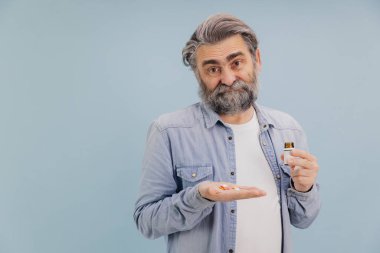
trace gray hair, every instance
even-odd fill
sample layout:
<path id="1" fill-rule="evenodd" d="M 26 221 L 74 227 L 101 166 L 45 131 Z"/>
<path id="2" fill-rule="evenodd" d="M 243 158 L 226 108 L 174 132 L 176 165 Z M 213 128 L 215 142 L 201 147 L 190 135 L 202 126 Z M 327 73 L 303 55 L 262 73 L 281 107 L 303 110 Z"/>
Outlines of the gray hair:
<path id="1" fill-rule="evenodd" d="M 199 46 L 205 44 L 214 44 L 234 35 L 239 34 L 241 35 L 248 47 L 254 59 L 255 57 L 255 52 L 258 46 L 258 41 L 256 36 L 252 29 L 243 22 L 237 18 L 231 15 L 227 14 L 217 14 L 212 16 L 211 16 L 201 23 L 193 34 L 190 39 L 186 44 L 182 51 L 183 63 L 187 66 L 191 66 L 192 70 L 196 70 L 196 51 Z"/>

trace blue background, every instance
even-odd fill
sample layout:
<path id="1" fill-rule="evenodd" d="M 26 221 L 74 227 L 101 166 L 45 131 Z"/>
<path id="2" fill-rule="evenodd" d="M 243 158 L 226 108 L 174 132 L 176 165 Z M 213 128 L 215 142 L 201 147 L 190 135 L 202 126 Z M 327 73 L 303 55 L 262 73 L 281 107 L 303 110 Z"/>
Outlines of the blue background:
<path id="1" fill-rule="evenodd" d="M 153 241 L 143 238 L 138 232 L 132 219 L 147 128 L 152 120 L 162 113 L 176 110 L 198 101 L 196 81 L 191 71 L 183 66 L 181 60 L 181 49 L 198 24 L 210 15 L 219 12 L 227 12 L 237 16 L 253 27 L 259 38 L 262 51 L 263 69 L 260 77 L 261 89 L 259 103 L 289 112 L 302 124 L 308 135 L 311 152 L 319 158 L 321 191 L 324 205 L 319 217 L 308 230 L 294 230 L 295 252 L 380 252 L 379 156 L 380 130 L 379 109 L 380 1 L 183 1 L 146 1 L 96 0 L 92 1 L 0 0 L 0 252 L 10 253 L 111 252 L 166 252 L 163 238 Z"/>

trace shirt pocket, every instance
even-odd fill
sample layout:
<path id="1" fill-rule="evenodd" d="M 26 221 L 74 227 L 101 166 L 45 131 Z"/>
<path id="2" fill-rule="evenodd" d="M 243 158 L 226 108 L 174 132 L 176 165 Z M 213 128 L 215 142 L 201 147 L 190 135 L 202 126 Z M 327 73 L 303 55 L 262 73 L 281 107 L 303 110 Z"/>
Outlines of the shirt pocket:
<path id="1" fill-rule="evenodd" d="M 189 187 L 195 186 L 197 184 L 203 181 L 212 180 L 213 178 L 213 171 L 212 166 L 208 165 L 206 166 L 177 166 L 176 171 L 176 173 L 179 179 L 179 188 L 182 189 Z"/>

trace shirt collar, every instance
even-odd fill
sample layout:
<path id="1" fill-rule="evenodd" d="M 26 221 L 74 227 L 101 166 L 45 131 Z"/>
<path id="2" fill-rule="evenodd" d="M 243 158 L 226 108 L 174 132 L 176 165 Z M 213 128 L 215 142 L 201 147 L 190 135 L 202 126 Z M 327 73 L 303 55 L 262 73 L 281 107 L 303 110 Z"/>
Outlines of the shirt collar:
<path id="1" fill-rule="evenodd" d="M 201 102 L 201 106 L 204 119 L 206 128 L 210 128 L 212 127 L 219 121 L 221 122 L 220 116 L 216 113 L 203 102 Z"/>
<path id="2" fill-rule="evenodd" d="M 222 122 L 222 121 L 219 115 L 210 108 L 203 102 L 201 102 L 201 106 L 204 119 L 206 128 L 210 128 L 214 126 L 218 121 Z M 253 106 L 255 110 L 257 116 L 261 131 L 268 130 L 269 128 L 274 126 L 274 122 L 268 117 L 266 116 L 261 107 L 256 103 L 254 103 Z"/>
<path id="3" fill-rule="evenodd" d="M 254 103 L 253 106 L 256 112 L 261 131 L 265 131 L 269 129 L 269 127 L 274 127 L 275 125 L 275 124 L 271 117 L 268 117 L 262 107 L 256 103 Z"/>

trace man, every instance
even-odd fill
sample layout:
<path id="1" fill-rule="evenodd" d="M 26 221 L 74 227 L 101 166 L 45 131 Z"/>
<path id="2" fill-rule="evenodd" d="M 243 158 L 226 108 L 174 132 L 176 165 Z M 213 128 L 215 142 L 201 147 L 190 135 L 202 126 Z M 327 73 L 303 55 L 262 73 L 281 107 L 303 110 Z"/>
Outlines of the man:
<path id="1" fill-rule="evenodd" d="M 168 252 L 197 252 L 217 253 L 222 252 L 287 253 L 291 252 L 291 225 L 300 228 L 307 228 L 317 216 L 320 206 L 318 187 L 316 180 L 319 167 L 316 158 L 307 151 L 306 137 L 300 125 L 290 116 L 282 112 L 260 106 L 256 103 L 258 88 L 257 76 L 261 68 L 261 59 L 256 36 L 252 30 L 240 20 L 230 15 L 220 14 L 210 17 L 197 28 L 183 50 L 183 62 L 192 68 L 200 85 L 200 96 L 202 101 L 183 110 L 161 116 L 150 127 L 146 145 L 146 150 L 142 166 L 142 177 L 139 195 L 135 209 L 134 218 L 138 228 L 147 238 L 166 237 L 168 246 Z M 282 152 L 286 141 L 294 142 L 297 149 L 292 150 L 288 165 L 284 165 Z"/>

